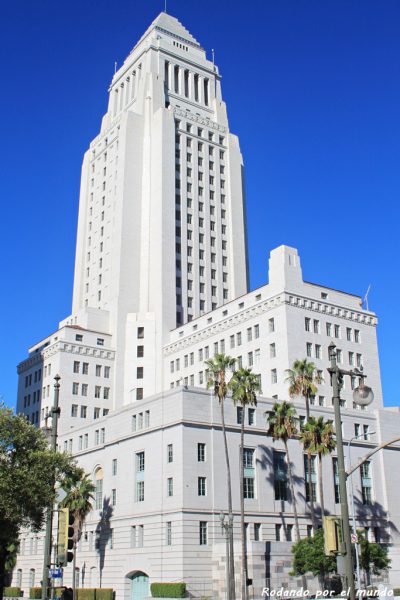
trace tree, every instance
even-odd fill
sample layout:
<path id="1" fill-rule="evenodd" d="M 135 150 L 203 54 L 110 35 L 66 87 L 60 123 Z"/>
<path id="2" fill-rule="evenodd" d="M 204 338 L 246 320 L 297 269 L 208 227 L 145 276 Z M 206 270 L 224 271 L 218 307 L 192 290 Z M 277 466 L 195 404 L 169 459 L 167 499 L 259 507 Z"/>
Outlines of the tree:
<path id="1" fill-rule="evenodd" d="M 293 560 L 292 567 L 293 565 L 292 575 L 303 575 L 310 571 L 314 576 L 318 576 L 321 588 L 323 590 L 325 575 L 336 571 L 336 556 L 326 556 L 324 548 L 324 530 L 321 528 L 315 531 L 314 536 L 302 539 L 292 546 Z"/>
<path id="2" fill-rule="evenodd" d="M 317 418 L 310 417 L 300 433 L 300 438 L 307 453 L 313 454 L 317 454 L 318 458 L 318 482 L 321 510 L 321 519 L 325 514 L 322 469 L 322 456 L 331 453 L 336 446 L 336 442 L 334 438 L 333 420 L 326 420 L 321 416 Z M 310 470 L 308 474 L 311 482 L 311 475 Z"/>
<path id="3" fill-rule="evenodd" d="M 382 571 L 390 568 L 391 561 L 388 557 L 388 548 L 377 543 L 370 543 L 367 538 L 364 532 L 358 531 L 359 544 L 361 548 L 360 563 L 361 568 L 364 570 L 366 582 L 366 585 L 370 585 L 371 581 L 371 572 L 376 575 L 380 575 Z"/>
<path id="4" fill-rule="evenodd" d="M 214 358 L 205 361 L 208 371 L 207 388 L 213 390 L 214 396 L 218 397 L 221 413 L 221 423 L 223 436 L 225 455 L 227 484 L 228 502 L 228 509 L 229 515 L 232 514 L 232 502 L 231 479 L 230 465 L 225 425 L 224 404 L 228 391 L 228 385 L 226 379 L 226 372 L 233 369 L 236 361 L 233 357 L 217 353 Z M 231 587 L 231 598 L 235 598 L 234 563 L 233 539 L 231 534 L 230 539 L 230 559 Z"/>
<path id="5" fill-rule="evenodd" d="M 14 414 L 12 410 L 0 405 L 0 600 L 3 596 L 4 577 L 6 561 L 11 558 L 13 547 L 19 537 L 21 528 L 29 527 L 34 531 L 39 531 L 43 526 L 46 508 L 52 505 L 54 498 L 54 474 L 58 482 L 63 476 L 70 476 L 76 472 L 77 467 L 71 457 L 63 453 L 58 453 L 49 449 L 47 440 L 43 432 L 28 422 L 24 416 Z"/>
<path id="6" fill-rule="evenodd" d="M 75 598 L 76 578 L 76 560 L 77 546 L 81 538 L 85 520 L 93 508 L 92 503 L 94 496 L 95 486 L 87 473 L 86 475 L 83 470 L 77 473 L 78 476 L 68 477 L 63 480 L 61 486 L 67 495 L 60 504 L 61 507 L 69 509 L 74 518 L 74 531 L 73 566 L 73 598 Z"/>
<path id="7" fill-rule="evenodd" d="M 233 375 L 229 383 L 229 388 L 232 392 L 232 398 L 235 405 L 238 404 L 242 407 L 241 422 L 240 453 L 239 462 L 240 484 L 241 529 L 241 534 L 242 556 L 241 562 L 242 570 L 242 600 L 247 600 L 247 544 L 244 517 L 244 432 L 245 410 L 245 406 L 256 406 L 257 402 L 257 398 L 256 394 L 261 390 L 259 376 L 253 373 L 251 369 L 239 368 Z"/>
<path id="8" fill-rule="evenodd" d="M 272 436 L 274 442 L 279 440 L 283 442 L 285 450 L 288 468 L 289 482 L 292 500 L 295 523 L 296 541 L 300 541 L 300 532 L 296 498 L 294 488 L 292 468 L 289 452 L 288 443 L 288 439 L 294 438 L 298 432 L 296 426 L 297 415 L 296 410 L 292 403 L 284 401 L 274 403 L 272 410 L 267 413 L 268 428 L 267 435 Z"/>
<path id="9" fill-rule="evenodd" d="M 314 363 L 310 362 L 306 359 L 300 360 L 295 360 L 291 369 L 286 370 L 287 375 L 286 382 L 289 383 L 289 394 L 291 398 L 300 396 L 305 400 L 306 412 L 306 419 L 309 420 L 310 416 L 310 399 L 314 397 L 318 390 L 317 385 L 323 382 L 323 378 L 319 373 Z M 307 452 L 308 475 L 309 474 L 308 486 L 310 502 L 311 518 L 314 531 L 316 531 L 317 525 L 315 516 L 314 503 L 312 491 L 311 472 L 311 453 Z"/>

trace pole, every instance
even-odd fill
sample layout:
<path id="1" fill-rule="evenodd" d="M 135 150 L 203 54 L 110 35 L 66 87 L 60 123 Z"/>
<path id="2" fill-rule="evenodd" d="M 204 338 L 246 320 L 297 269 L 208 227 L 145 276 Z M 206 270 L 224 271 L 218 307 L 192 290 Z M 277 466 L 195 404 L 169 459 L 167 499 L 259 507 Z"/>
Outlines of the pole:
<path id="1" fill-rule="evenodd" d="M 51 566 L 52 538 L 52 517 L 53 515 L 52 506 L 47 507 L 46 520 L 45 538 L 44 555 L 43 573 L 42 582 L 42 600 L 47 600 L 47 591 L 50 587 L 49 570 Z M 60 412 L 59 405 L 59 392 L 60 386 L 59 382 L 60 378 L 57 374 L 54 378 L 55 382 L 54 387 L 54 403 L 51 409 L 50 414 L 52 418 L 51 435 L 51 442 L 50 446 L 53 451 L 56 451 L 57 446 L 58 417 Z M 53 474 L 53 489 L 55 484 L 55 474 Z"/>
<path id="2" fill-rule="evenodd" d="M 226 600 L 234 600 L 231 595 L 231 585 L 230 562 L 230 522 L 228 516 L 228 521 L 229 522 L 225 523 L 225 516 L 221 511 L 220 517 L 221 527 L 223 534 L 225 538 L 226 548 L 226 570 L 225 568 L 226 574 Z"/>
<path id="3" fill-rule="evenodd" d="M 357 535 L 355 514 L 353 482 L 350 475 L 349 481 L 350 479 L 351 508 L 352 518 L 352 522 L 353 534 Z M 355 545 L 356 566 L 357 582 L 357 588 L 361 589 L 360 571 L 359 550 L 358 541 Z M 352 441 L 361 437 L 362 436 L 354 436 L 348 443 L 348 465 L 350 466 L 351 462 L 350 453 L 350 446 Z"/>
<path id="4" fill-rule="evenodd" d="M 229 572 L 230 594 L 230 600 L 236 600 L 235 585 L 235 580 L 234 557 L 233 532 L 233 514 L 229 513 L 228 517 L 229 543 Z"/>
<path id="5" fill-rule="evenodd" d="M 351 550 L 351 540 L 346 483 L 346 473 L 345 468 L 341 418 L 340 405 L 340 385 L 342 375 L 336 361 L 336 356 L 335 345 L 332 343 L 329 348 L 331 382 L 333 390 L 333 401 L 334 407 L 338 465 L 340 499 L 341 511 L 342 537 L 342 544 L 341 553 L 344 557 L 345 561 L 346 593 L 348 589 L 348 599 L 355 600 L 355 590 L 353 566 Z"/>

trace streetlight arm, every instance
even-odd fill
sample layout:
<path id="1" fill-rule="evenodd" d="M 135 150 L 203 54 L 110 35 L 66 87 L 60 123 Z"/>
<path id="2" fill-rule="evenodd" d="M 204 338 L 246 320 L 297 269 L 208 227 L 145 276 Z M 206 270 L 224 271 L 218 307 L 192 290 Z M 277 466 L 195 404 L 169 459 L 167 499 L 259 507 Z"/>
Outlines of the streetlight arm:
<path id="1" fill-rule="evenodd" d="M 373 455 L 377 452 L 386 447 L 396 442 L 400 441 L 400 437 L 397 437 L 389 441 L 385 442 L 384 442 L 369 452 L 362 458 L 361 458 L 355 466 L 349 467 L 348 471 L 346 471 L 346 477 L 350 477 L 354 471 L 355 471 L 366 461 Z"/>

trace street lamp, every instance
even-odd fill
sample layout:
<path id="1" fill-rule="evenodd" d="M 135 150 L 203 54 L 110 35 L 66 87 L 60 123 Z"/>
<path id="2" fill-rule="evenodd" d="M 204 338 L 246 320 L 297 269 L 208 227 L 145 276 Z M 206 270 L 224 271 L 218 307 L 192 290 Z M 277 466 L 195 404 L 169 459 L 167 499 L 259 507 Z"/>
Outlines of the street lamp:
<path id="1" fill-rule="evenodd" d="M 44 550 L 44 558 L 42 584 L 42 600 L 46 600 L 47 596 L 47 590 L 50 586 L 49 570 L 51 566 L 52 536 L 52 514 L 53 516 L 52 506 L 48 506 L 46 517 L 45 543 Z M 54 403 L 49 412 L 46 418 L 46 429 L 51 431 L 51 439 L 50 446 L 53 451 L 56 451 L 57 447 L 58 419 L 60 413 L 59 402 L 60 376 L 56 375 L 54 378 Z M 52 417 L 52 423 L 51 428 L 47 428 L 47 417 Z M 53 472 L 53 490 L 55 486 L 55 475 Z"/>
<path id="2" fill-rule="evenodd" d="M 353 488 L 352 475 L 346 475 L 349 479 L 350 483 L 351 507 L 351 514 L 352 521 L 353 535 L 357 536 L 356 525 L 355 513 L 354 502 L 354 493 Z M 360 569 L 359 552 L 358 540 L 355 544 L 356 567 L 357 581 L 357 588 L 360 589 L 361 587 Z M 347 456 L 349 468 L 351 463 L 350 456 L 350 448 L 351 444 L 354 440 L 361 439 L 365 439 L 365 432 L 356 436 L 354 436 L 348 441 L 347 446 Z M 374 434 L 376 432 L 368 432 L 368 435 Z"/>
<path id="3" fill-rule="evenodd" d="M 233 514 L 231 513 L 229 514 L 227 523 L 225 520 L 225 515 L 221 510 L 220 516 L 221 530 L 225 537 L 226 545 L 226 596 L 227 600 L 234 600 L 234 596 L 232 596 L 232 584 L 231 567 L 230 544 L 233 528 Z"/>
<path id="4" fill-rule="evenodd" d="M 346 483 L 346 477 L 340 405 L 340 392 L 342 388 L 344 375 L 359 378 L 359 386 L 354 390 L 353 399 L 355 403 L 365 406 L 369 404 L 373 401 L 373 392 L 369 387 L 364 385 L 364 379 L 365 375 L 358 369 L 347 371 L 340 369 L 337 364 L 336 345 L 332 342 L 328 348 L 330 363 L 328 370 L 330 374 L 333 393 L 333 399 L 335 422 L 337 449 L 339 484 L 341 512 L 342 538 L 341 553 L 344 557 L 345 567 L 346 589 L 349 589 L 349 600 L 355 600 L 355 587 L 353 566 L 351 550 L 351 537 L 349 519 L 349 514 Z"/>

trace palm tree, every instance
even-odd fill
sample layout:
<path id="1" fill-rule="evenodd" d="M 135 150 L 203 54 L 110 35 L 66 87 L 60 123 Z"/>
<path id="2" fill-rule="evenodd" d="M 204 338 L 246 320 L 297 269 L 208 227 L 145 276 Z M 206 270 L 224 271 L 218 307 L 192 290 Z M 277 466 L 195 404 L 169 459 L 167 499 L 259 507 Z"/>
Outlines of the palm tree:
<path id="1" fill-rule="evenodd" d="M 289 482 L 292 499 L 296 534 L 296 541 L 300 541 L 300 533 L 297 506 L 294 488 L 292 469 L 288 445 L 288 439 L 294 438 L 298 433 L 297 426 L 297 415 L 296 410 L 293 404 L 286 401 L 274 403 L 272 410 L 266 413 L 269 428 L 266 435 L 272 436 L 274 441 L 281 440 L 284 444 L 288 468 Z"/>
<path id="2" fill-rule="evenodd" d="M 309 362 L 306 358 L 302 360 L 295 360 L 291 369 L 286 370 L 287 375 L 286 382 L 289 383 L 289 394 L 291 398 L 300 396 L 305 400 L 306 410 L 306 417 L 308 422 L 310 415 L 310 399 L 314 397 L 318 390 L 317 385 L 323 382 L 323 378 L 319 373 L 314 362 Z M 307 451 L 308 479 L 308 487 L 312 524 L 315 533 L 317 527 L 312 490 L 311 473 L 311 453 Z"/>
<path id="3" fill-rule="evenodd" d="M 209 359 L 205 361 L 208 372 L 207 388 L 213 390 L 214 396 L 218 397 L 221 413 L 221 421 L 224 444 L 226 467 L 227 486 L 228 498 L 228 512 L 230 516 L 232 513 L 232 499 L 231 480 L 230 465 L 225 425 L 224 404 L 228 391 L 228 385 L 226 379 L 227 370 L 233 370 L 236 360 L 228 355 L 216 353 L 213 359 Z M 235 598 L 234 556 L 233 539 L 232 530 L 229 537 L 229 550 L 231 598 Z"/>
<path id="4" fill-rule="evenodd" d="M 62 489 L 66 492 L 66 496 L 60 504 L 61 507 L 68 508 L 74 517 L 74 533 L 73 564 L 73 600 L 75 600 L 76 575 L 76 559 L 77 545 L 81 538 L 85 520 L 93 508 L 92 503 L 94 496 L 95 486 L 88 476 L 82 469 L 79 474 L 79 478 L 74 477 L 65 479 L 62 485 Z"/>
<path id="5" fill-rule="evenodd" d="M 300 438 L 305 448 L 309 454 L 317 454 L 318 458 L 318 483 L 320 495 L 321 515 L 323 519 L 325 514 L 324 499 L 322 477 L 322 456 L 331 453 L 336 446 L 336 442 L 334 438 L 333 420 L 326 420 L 321 416 L 317 418 L 311 416 L 300 434 Z M 311 473 L 309 472 L 310 482 L 311 480 Z"/>
<path id="6" fill-rule="evenodd" d="M 310 414 L 310 401 L 312 397 L 314 397 L 318 390 L 317 385 L 322 383 L 323 379 L 313 362 L 309 362 L 307 358 L 302 360 L 295 360 L 291 369 L 286 370 L 287 375 L 286 382 L 289 383 L 289 394 L 291 398 L 300 396 L 304 398 L 306 406 L 306 416 L 308 421 Z"/>
<path id="7" fill-rule="evenodd" d="M 251 369 L 241 368 L 234 372 L 233 376 L 229 383 L 229 387 L 232 392 L 232 398 L 235 405 L 238 404 L 242 407 L 241 420 L 240 459 L 239 463 L 240 481 L 241 530 L 242 560 L 242 600 L 247 600 L 247 544 L 244 517 L 244 432 L 245 410 L 245 406 L 256 406 L 257 402 L 256 393 L 260 391 L 260 383 L 259 376 L 253 373 Z"/>

